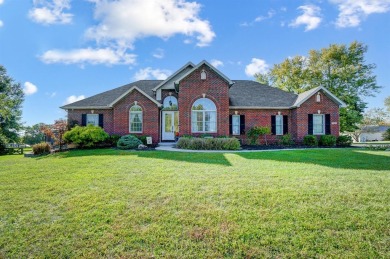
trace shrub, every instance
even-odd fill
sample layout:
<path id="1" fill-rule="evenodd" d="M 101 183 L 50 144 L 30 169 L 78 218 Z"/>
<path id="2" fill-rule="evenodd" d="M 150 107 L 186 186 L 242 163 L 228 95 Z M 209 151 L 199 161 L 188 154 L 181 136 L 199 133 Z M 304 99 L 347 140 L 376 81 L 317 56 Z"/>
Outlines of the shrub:
<path id="1" fill-rule="evenodd" d="M 108 139 L 106 141 L 107 144 L 112 147 L 115 147 L 117 143 L 121 136 L 119 135 L 114 134 L 110 135 Z"/>
<path id="2" fill-rule="evenodd" d="M 183 149 L 206 150 L 236 150 L 240 148 L 240 143 L 238 139 L 236 138 L 191 138 L 181 137 L 178 141 L 176 145 L 179 148 Z"/>
<path id="3" fill-rule="evenodd" d="M 36 155 L 38 155 L 50 153 L 50 146 L 49 144 L 45 142 L 41 142 L 41 143 L 36 144 L 32 146 L 33 153 Z"/>
<path id="4" fill-rule="evenodd" d="M 383 135 L 383 140 L 388 141 L 390 140 L 390 128 L 389 128 L 383 133 L 382 137 Z"/>
<path id="5" fill-rule="evenodd" d="M 351 146 L 353 141 L 351 136 L 346 135 L 342 135 L 338 137 L 336 141 L 337 146 L 345 147 L 350 146 Z"/>
<path id="6" fill-rule="evenodd" d="M 255 145 L 259 137 L 260 136 L 264 136 L 265 144 L 268 145 L 266 136 L 267 134 L 271 134 L 271 129 L 268 127 L 262 127 L 256 126 L 248 130 L 247 135 L 250 140 L 250 144 L 253 145 Z"/>
<path id="7" fill-rule="evenodd" d="M 390 145 L 386 144 L 381 144 L 377 145 L 369 145 L 364 148 L 375 151 L 384 151 L 390 149 Z"/>
<path id="8" fill-rule="evenodd" d="M 117 147 L 120 149 L 133 149 L 138 148 L 139 145 L 142 144 L 141 140 L 139 140 L 136 136 L 132 135 L 125 135 L 120 138 L 117 143 Z"/>
<path id="9" fill-rule="evenodd" d="M 6 154 L 6 145 L 8 142 L 7 138 L 3 135 L 0 132 L 0 155 Z"/>
<path id="10" fill-rule="evenodd" d="M 140 136 L 136 136 L 142 143 L 143 145 L 147 145 L 147 137 L 151 137 L 149 136 L 144 135 Z"/>
<path id="11" fill-rule="evenodd" d="M 331 147 L 336 145 L 336 137 L 333 135 L 323 135 L 320 137 L 319 144 L 320 146 L 324 146 Z"/>
<path id="12" fill-rule="evenodd" d="M 89 125 L 84 127 L 78 126 L 76 126 L 72 129 L 64 134 L 64 139 L 66 142 L 70 142 L 76 144 L 80 147 L 82 148 L 87 147 L 93 147 L 97 145 L 99 143 L 101 143 L 109 139 L 109 135 L 100 127 L 91 125 Z"/>
<path id="13" fill-rule="evenodd" d="M 303 140 L 303 144 L 307 146 L 318 146 L 318 141 L 316 136 L 312 135 L 306 135 Z"/>
<path id="14" fill-rule="evenodd" d="M 295 144 L 295 143 L 291 134 L 287 134 L 282 136 L 281 136 L 279 140 L 279 144 L 285 146 L 290 146 Z"/>

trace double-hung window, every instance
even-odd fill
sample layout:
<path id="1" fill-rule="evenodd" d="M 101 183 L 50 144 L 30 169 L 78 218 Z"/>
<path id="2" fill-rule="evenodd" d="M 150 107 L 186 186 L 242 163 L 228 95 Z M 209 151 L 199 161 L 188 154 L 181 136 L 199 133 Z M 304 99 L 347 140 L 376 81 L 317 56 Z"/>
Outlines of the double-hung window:
<path id="1" fill-rule="evenodd" d="M 99 126 L 99 114 L 87 114 L 86 117 L 86 125 L 90 125 L 90 124 L 95 126 Z"/>
<path id="2" fill-rule="evenodd" d="M 314 135 L 318 135 L 325 134 L 325 118 L 324 114 L 313 114 L 313 133 Z"/>
<path id="3" fill-rule="evenodd" d="M 130 108 L 129 122 L 130 122 L 129 128 L 129 132 L 132 133 L 142 133 L 143 123 L 143 118 L 142 109 L 140 106 L 136 105 L 135 105 Z"/>
<path id="4" fill-rule="evenodd" d="M 192 110 L 191 119 L 192 131 L 193 133 L 217 132 L 217 114 L 216 107 L 213 101 L 207 98 L 200 98 L 193 103 Z"/>
<path id="5" fill-rule="evenodd" d="M 232 134 L 235 135 L 240 135 L 240 115 L 232 115 Z"/>
<path id="6" fill-rule="evenodd" d="M 276 115 L 275 118 L 275 125 L 276 135 L 283 135 L 283 115 Z"/>

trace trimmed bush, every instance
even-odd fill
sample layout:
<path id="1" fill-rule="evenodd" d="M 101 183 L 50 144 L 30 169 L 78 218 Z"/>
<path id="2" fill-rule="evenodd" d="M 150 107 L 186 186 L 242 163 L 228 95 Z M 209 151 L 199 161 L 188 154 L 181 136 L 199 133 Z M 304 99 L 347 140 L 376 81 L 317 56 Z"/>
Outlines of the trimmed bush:
<path id="1" fill-rule="evenodd" d="M 6 145 L 8 142 L 7 138 L 3 135 L 0 132 L 0 155 L 6 154 Z"/>
<path id="2" fill-rule="evenodd" d="M 322 146 L 331 147 L 336 145 L 336 137 L 333 135 L 322 135 L 319 140 L 319 145 Z"/>
<path id="3" fill-rule="evenodd" d="M 46 154 L 50 153 L 50 146 L 49 144 L 45 142 L 41 142 L 41 143 L 36 144 L 32 146 L 33 153 L 36 155 L 39 155 Z"/>
<path id="4" fill-rule="evenodd" d="M 118 144 L 117 143 L 121 136 L 119 135 L 113 134 L 109 136 L 109 137 L 106 141 L 106 142 L 110 147 L 114 147 Z"/>
<path id="5" fill-rule="evenodd" d="M 347 135 L 342 135 L 338 137 L 336 141 L 336 145 L 342 147 L 344 147 L 351 146 L 353 142 L 352 137 Z"/>
<path id="6" fill-rule="evenodd" d="M 139 140 L 136 136 L 132 135 L 125 135 L 120 138 L 117 143 L 117 147 L 120 149 L 133 149 L 138 148 L 139 145 L 142 144 L 141 140 Z"/>
<path id="7" fill-rule="evenodd" d="M 65 133 L 63 138 L 66 142 L 71 143 L 73 143 L 77 145 L 81 148 L 85 148 L 86 147 L 88 148 L 96 146 L 96 145 L 105 141 L 109 139 L 109 135 L 100 127 L 98 126 L 89 125 L 84 127 L 80 126 L 76 126 L 72 129 L 69 131 Z"/>
<path id="8" fill-rule="evenodd" d="M 287 146 L 291 146 L 295 144 L 295 143 L 291 134 L 286 134 L 282 136 L 280 136 L 279 143 L 280 145 Z"/>
<path id="9" fill-rule="evenodd" d="M 365 148 L 370 150 L 377 151 L 384 151 L 390 149 L 390 145 L 388 144 L 387 144 L 371 145 L 373 144 L 365 146 Z"/>
<path id="10" fill-rule="evenodd" d="M 238 139 L 236 138 L 194 138 L 180 137 L 176 145 L 176 147 L 183 149 L 204 150 L 238 150 L 240 147 L 240 143 Z"/>
<path id="11" fill-rule="evenodd" d="M 318 146 L 318 141 L 316 136 L 312 135 L 306 135 L 303 140 L 303 144 L 307 146 Z"/>

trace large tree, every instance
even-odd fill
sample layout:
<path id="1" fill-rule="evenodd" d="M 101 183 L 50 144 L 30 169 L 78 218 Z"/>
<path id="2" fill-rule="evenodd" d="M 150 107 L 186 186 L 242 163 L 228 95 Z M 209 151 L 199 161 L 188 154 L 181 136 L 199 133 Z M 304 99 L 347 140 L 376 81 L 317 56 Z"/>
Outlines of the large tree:
<path id="1" fill-rule="evenodd" d="M 362 119 L 364 110 L 366 107 L 365 97 L 374 95 L 381 87 L 377 85 L 376 76 L 372 73 L 376 66 L 373 64 L 367 64 L 365 60 L 365 54 L 367 51 L 367 46 L 359 42 L 354 41 L 349 46 L 342 44 L 333 44 L 326 48 L 319 50 L 310 50 L 308 56 L 296 56 L 285 60 L 281 63 L 273 66 L 270 71 L 264 74 L 257 74 L 256 77 L 259 82 L 271 85 L 290 92 L 300 93 L 319 86 L 325 87 L 346 103 L 347 107 L 340 110 L 340 128 L 342 132 L 350 132 L 355 130 Z"/>
<path id="2" fill-rule="evenodd" d="M 22 105 L 24 98 L 24 94 L 21 86 L 19 83 L 15 83 L 13 79 L 7 75 L 6 69 L 0 65 L 0 134 L 5 135 L 9 140 L 16 141 L 18 137 L 18 132 L 22 127 L 20 120 L 21 120 L 22 109 Z"/>
<path id="3" fill-rule="evenodd" d="M 41 129 L 45 124 L 41 123 L 30 126 L 28 126 L 24 128 L 25 131 L 23 139 L 23 143 L 33 145 L 41 142 L 45 140 L 45 136 Z"/>
<path id="4" fill-rule="evenodd" d="M 389 113 L 390 111 L 390 96 L 389 96 L 386 98 L 385 99 L 384 103 L 386 108 Z"/>

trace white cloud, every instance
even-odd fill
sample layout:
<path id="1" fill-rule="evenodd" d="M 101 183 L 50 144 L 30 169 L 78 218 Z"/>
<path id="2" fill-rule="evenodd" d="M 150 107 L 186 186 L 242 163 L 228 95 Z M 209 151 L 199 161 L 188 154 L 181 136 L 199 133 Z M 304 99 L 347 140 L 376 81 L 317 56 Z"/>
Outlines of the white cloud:
<path id="1" fill-rule="evenodd" d="M 137 72 L 136 73 L 134 77 L 136 81 L 137 80 L 154 79 L 161 80 L 165 80 L 172 72 L 168 70 L 160 69 L 153 69 L 150 67 L 148 67 L 144 69 L 141 69 Z"/>
<path id="2" fill-rule="evenodd" d="M 97 64 L 106 64 L 110 65 L 119 64 L 134 64 L 136 60 L 136 55 L 132 54 L 125 53 L 124 51 L 115 51 L 109 48 L 99 49 L 86 48 L 84 49 L 74 49 L 69 51 L 55 50 L 50 50 L 45 52 L 40 58 L 44 63 L 50 64 L 54 63 L 75 64 L 83 64 L 88 63 L 96 65 Z"/>
<path id="3" fill-rule="evenodd" d="M 30 82 L 29 83 L 28 81 L 24 83 L 24 86 L 23 91 L 25 95 L 31 95 L 37 92 L 38 90 L 37 86 L 36 86 Z"/>
<path id="4" fill-rule="evenodd" d="M 45 95 L 49 96 L 51 98 L 55 97 L 57 93 L 55 92 L 49 93 L 51 92 L 46 92 Z"/>
<path id="5" fill-rule="evenodd" d="M 211 59 L 211 63 L 210 61 L 211 65 L 212 65 L 217 68 L 218 67 L 222 66 L 225 64 L 223 62 L 219 60 L 213 59 L 212 61 Z"/>
<path id="6" fill-rule="evenodd" d="M 73 14 L 65 12 L 63 11 L 71 9 L 70 0 L 51 0 L 53 1 L 45 0 L 33 0 L 34 6 L 28 13 L 29 18 L 33 20 L 34 22 L 48 25 L 49 24 L 68 24 L 72 22 Z"/>
<path id="7" fill-rule="evenodd" d="M 0 22 L 0 27 L 3 27 L 3 23 L 1 19 Z"/>
<path id="8" fill-rule="evenodd" d="M 162 59 L 164 57 L 165 53 L 163 49 L 159 48 L 157 48 L 152 55 L 154 55 L 152 56 L 158 59 Z"/>
<path id="9" fill-rule="evenodd" d="M 360 25 L 361 21 L 365 19 L 368 15 L 376 13 L 387 13 L 390 9 L 390 0 L 330 0 L 330 2 L 337 5 L 340 12 L 336 21 L 336 26 L 341 28 L 350 27 L 355 27 Z"/>
<path id="10" fill-rule="evenodd" d="M 305 27 L 305 31 L 309 31 L 317 28 L 321 22 L 322 21 L 321 14 L 320 15 L 321 10 L 318 6 L 312 5 L 304 5 L 297 8 L 300 10 L 302 10 L 303 14 L 299 16 L 293 21 L 288 25 L 291 27 L 298 27 L 302 25 L 306 26 Z"/>
<path id="11" fill-rule="evenodd" d="M 256 17 L 254 21 L 257 22 L 261 22 L 261 21 L 269 19 L 273 17 L 276 13 L 275 11 L 271 9 L 272 10 L 269 10 L 266 16 L 260 16 Z"/>
<path id="12" fill-rule="evenodd" d="M 106 42 L 113 42 L 118 46 L 124 48 L 133 48 L 133 44 L 136 39 L 154 36 L 166 39 L 176 34 L 182 34 L 191 38 L 194 37 L 197 39 L 197 46 L 201 47 L 209 45 L 215 36 L 208 21 L 200 19 L 199 14 L 201 5 L 195 2 L 187 2 L 183 0 L 124 0 L 110 1 L 90 0 L 96 4 L 94 15 L 95 19 L 100 21 L 98 25 L 88 29 L 86 35 L 100 43 Z"/>
<path id="13" fill-rule="evenodd" d="M 268 72 L 269 65 L 267 64 L 265 60 L 254 58 L 252 58 L 251 63 L 246 66 L 245 71 L 245 72 L 247 76 L 251 77 L 258 73 L 264 73 Z"/>
<path id="14" fill-rule="evenodd" d="M 85 96 L 83 95 L 78 96 L 74 95 L 70 95 L 72 96 L 67 97 L 64 103 L 64 105 L 72 103 L 78 101 L 85 99 Z"/>

